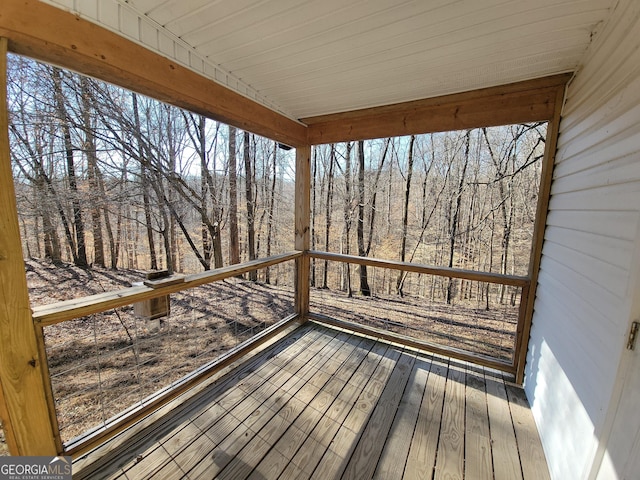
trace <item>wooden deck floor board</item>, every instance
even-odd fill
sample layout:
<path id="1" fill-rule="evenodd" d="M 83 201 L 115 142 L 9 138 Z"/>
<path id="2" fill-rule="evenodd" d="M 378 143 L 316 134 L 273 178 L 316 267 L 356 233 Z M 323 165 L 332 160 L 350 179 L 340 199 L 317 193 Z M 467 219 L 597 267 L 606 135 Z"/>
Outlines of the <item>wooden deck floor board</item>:
<path id="1" fill-rule="evenodd" d="M 438 450 L 435 469 L 435 480 L 462 480 L 464 464 L 465 394 L 465 370 L 458 364 L 451 363 L 449 367 L 446 384 Z"/>
<path id="2" fill-rule="evenodd" d="M 196 417 L 195 424 L 205 434 L 193 442 L 191 448 L 177 452 L 175 463 L 191 476 L 190 470 L 198 466 L 193 475 L 199 475 L 200 470 L 210 472 L 217 467 L 223 468 L 230 457 L 229 451 L 239 451 L 244 447 L 237 439 L 247 437 L 252 431 L 250 427 L 261 419 L 266 422 L 267 418 L 263 413 L 264 409 L 287 403 L 291 396 L 283 387 L 287 382 L 291 382 L 293 377 L 280 368 L 271 367 L 266 368 L 261 366 L 240 382 L 234 393 L 225 395 L 217 401 L 221 408 L 227 411 L 227 415 L 221 416 L 219 411 L 208 409 L 206 416 L 200 415 Z M 308 361 L 317 353 L 316 362 L 321 362 L 323 357 L 319 354 L 333 339 L 332 335 L 316 335 L 312 332 L 302 338 L 311 342 L 292 346 L 281 351 L 272 359 L 287 363 L 291 371 L 312 370 L 314 363 Z M 160 474 L 165 478 L 170 478 L 170 472 L 161 470 Z M 204 461 L 208 456 L 210 461 Z"/>
<path id="3" fill-rule="evenodd" d="M 375 345 L 369 340 L 371 352 L 359 352 L 351 357 L 349 361 L 345 363 L 345 370 L 342 377 L 334 376 L 332 386 L 337 395 L 323 417 L 314 428 L 309 436 L 293 457 L 289 465 L 282 474 L 280 478 L 302 479 L 310 477 L 326 451 L 332 444 L 334 437 L 358 399 L 366 384 L 366 380 L 376 371 L 383 354 L 387 350 L 387 346 L 379 343 Z"/>
<path id="4" fill-rule="evenodd" d="M 513 425 L 504 383 L 501 378 L 491 375 L 485 375 L 489 417 L 492 442 L 493 465 L 495 480 L 522 480 L 522 475 L 521 467 Z"/>
<path id="5" fill-rule="evenodd" d="M 519 452 L 524 480 L 549 480 L 550 478 L 547 468 L 545 456 L 542 446 L 524 391 L 520 388 L 509 384 L 505 384 L 512 416 Z"/>
<path id="6" fill-rule="evenodd" d="M 315 427 L 329 407 L 332 401 L 337 396 L 336 388 L 341 385 L 343 381 L 335 381 L 341 370 L 349 371 L 352 367 L 347 361 L 360 342 L 359 340 L 351 344 L 347 344 L 340 349 L 340 355 L 335 355 L 324 364 L 323 371 L 315 374 L 309 381 L 313 386 L 318 387 L 318 391 L 290 426 L 286 436 L 282 436 L 264 458 L 256 465 L 255 472 L 250 478 L 260 478 L 259 474 L 264 478 L 277 478 L 287 466 L 289 461 L 302 445 L 311 431 Z M 286 463 L 282 458 L 287 458 Z"/>
<path id="7" fill-rule="evenodd" d="M 375 355 L 381 355 L 378 365 L 366 383 L 356 402 L 349 412 L 335 436 L 329 448 L 314 471 L 311 478 L 320 479 L 341 478 L 344 471 L 353 453 L 365 427 L 375 408 L 399 359 L 405 359 L 399 349 L 389 347 L 381 354 L 375 353 L 371 361 L 376 361 Z"/>
<path id="8" fill-rule="evenodd" d="M 467 478 L 473 477 L 479 480 L 493 480 L 493 470 L 487 401 L 484 371 L 480 368 L 476 368 L 472 365 L 467 365 L 466 384 L 466 414 L 465 437 L 465 474 Z"/>
<path id="9" fill-rule="evenodd" d="M 344 346 L 350 335 L 338 334 L 338 340 L 334 337 L 323 343 L 320 339 L 316 345 L 305 349 L 312 354 L 303 356 L 303 361 L 296 360 L 289 362 L 289 370 L 281 369 L 247 396 L 231 414 L 233 415 L 255 434 L 251 438 L 247 435 L 234 443 L 234 447 L 240 450 L 234 452 L 234 457 L 227 462 L 219 460 L 207 468 L 207 463 L 212 463 L 204 458 L 198 468 L 198 474 L 201 469 L 204 475 L 218 475 L 222 478 L 241 478 L 248 475 L 270 448 L 272 444 L 289 425 L 288 418 L 294 418 L 318 392 L 319 388 L 309 381 L 317 374 L 319 366 L 323 365 L 327 373 L 337 370 L 340 365 L 331 361 L 337 349 Z M 226 445 L 217 449 L 219 456 L 223 453 L 227 453 L 222 459 L 227 460 L 229 452 L 220 452 Z M 196 472 L 189 472 L 190 477 L 196 476 Z M 297 362 L 296 369 L 290 366 Z M 241 446 L 243 439 L 246 443 Z"/>
<path id="10" fill-rule="evenodd" d="M 380 340 L 309 322 L 292 335 L 251 359 L 220 381 L 204 391 L 159 428 L 150 428 L 149 436 L 139 439 L 132 450 L 109 459 L 110 463 L 91 473 L 90 478 L 130 479 L 215 478 L 264 480 L 341 479 L 402 479 L 462 478 L 466 480 L 550 478 L 536 429 L 523 390 L 505 381 L 499 372 L 400 347 Z M 108 449 L 111 453 L 124 450 L 115 446 Z"/>
<path id="11" fill-rule="evenodd" d="M 394 369 L 381 394 L 375 401 L 375 407 L 363 431 L 359 441 L 349 460 L 347 467 L 342 477 L 346 479 L 371 478 L 381 455 L 385 444 L 379 440 L 388 438 L 391 427 L 411 374 L 417 356 L 409 352 L 403 352 L 401 356 L 395 363 Z"/>
<path id="12" fill-rule="evenodd" d="M 404 474 L 404 470 L 420 409 L 430 369 L 432 364 L 429 358 L 418 358 L 415 362 L 408 385 L 405 389 L 392 425 L 376 466 L 373 478 L 386 480 L 401 479 Z M 413 432 L 409 436 L 406 432 Z"/>
<path id="13" fill-rule="evenodd" d="M 405 478 L 422 479 L 432 479 L 438 445 L 448 364 L 434 358 L 427 381 L 424 395 L 405 468 Z"/>

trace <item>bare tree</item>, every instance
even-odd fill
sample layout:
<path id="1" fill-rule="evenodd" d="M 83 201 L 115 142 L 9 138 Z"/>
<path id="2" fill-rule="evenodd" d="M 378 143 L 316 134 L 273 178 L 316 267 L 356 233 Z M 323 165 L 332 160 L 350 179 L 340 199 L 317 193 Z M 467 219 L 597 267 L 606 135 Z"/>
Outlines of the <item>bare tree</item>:
<path id="1" fill-rule="evenodd" d="M 415 135 L 410 136 L 407 158 L 407 170 L 404 199 L 403 210 L 402 231 L 400 253 L 400 261 L 405 262 L 408 225 L 409 205 L 411 182 L 413 171 Z M 399 295 L 403 296 L 403 291 L 402 287 L 403 283 L 403 272 L 401 271 L 398 276 L 396 284 L 396 289 Z"/>
<path id="2" fill-rule="evenodd" d="M 76 244 L 75 242 L 75 250 L 71 245 L 74 263 L 81 268 L 88 268 L 89 264 L 87 259 L 83 217 L 76 177 L 74 154 L 74 149 L 71 138 L 70 124 L 65 105 L 65 95 L 63 91 L 63 74 L 61 70 L 52 66 L 50 70 L 53 82 L 55 103 L 58 116 L 58 120 L 63 133 L 64 146 L 67 168 L 67 175 L 70 191 L 73 214 Z"/>
<path id="3" fill-rule="evenodd" d="M 325 215 L 326 222 L 325 225 L 325 251 L 330 252 L 330 242 L 331 218 L 333 205 L 334 177 L 334 166 L 336 163 L 336 155 L 335 144 L 330 145 L 329 163 L 327 177 L 327 193 Z M 322 288 L 328 288 L 328 261 L 325 260 L 324 264 Z"/>
<path id="4" fill-rule="evenodd" d="M 80 83 L 79 87 L 81 99 L 82 110 L 81 114 L 85 138 L 83 150 L 87 159 L 87 175 L 89 188 L 91 193 L 90 202 L 90 213 L 92 221 L 94 259 L 94 264 L 101 267 L 105 268 L 105 260 L 100 202 L 101 198 L 98 177 L 98 163 L 94 133 L 94 126 L 92 120 L 92 96 L 90 90 L 89 80 L 85 77 L 80 77 Z"/>
<path id="5" fill-rule="evenodd" d="M 273 142 L 273 149 L 271 169 L 271 183 L 270 192 L 269 209 L 267 223 L 267 240 L 266 255 L 268 258 L 271 254 L 272 237 L 274 220 L 275 194 L 277 173 L 276 174 L 277 164 L 277 153 L 278 149 L 277 142 Z M 265 274 L 265 281 L 268 285 L 271 282 L 270 269 L 267 267 Z"/>
<path id="6" fill-rule="evenodd" d="M 352 219 L 352 203 L 353 201 L 351 191 L 351 157 L 352 143 L 347 141 L 345 153 L 345 167 L 343 171 L 344 177 L 345 192 L 344 196 L 343 217 L 344 221 L 341 253 L 346 254 L 350 254 L 350 234 Z M 350 263 L 343 263 L 343 274 L 342 289 L 347 291 L 348 297 L 352 297 Z"/>
<path id="7" fill-rule="evenodd" d="M 454 199 L 454 207 L 449 228 L 449 244 L 450 248 L 449 253 L 448 267 L 453 267 L 454 260 L 455 246 L 458 230 L 458 223 L 461 203 L 467 169 L 469 160 L 470 131 L 467 131 L 465 135 L 465 150 L 464 159 L 457 189 Z M 451 304 L 455 285 L 453 278 L 449 278 L 446 299 L 447 304 Z"/>
<path id="8" fill-rule="evenodd" d="M 253 260 L 256 258 L 255 247 L 255 210 L 253 190 L 254 180 L 254 165 L 252 165 L 252 158 L 250 148 L 250 134 L 244 131 L 243 138 L 243 156 L 245 172 L 245 192 L 247 215 L 247 230 L 248 252 L 249 260 Z M 257 281 L 257 270 L 253 270 L 249 272 L 249 279 L 252 281 Z"/>
<path id="9" fill-rule="evenodd" d="M 229 137 L 228 142 L 229 146 L 228 161 L 229 189 L 229 260 L 230 264 L 235 264 L 240 263 L 239 236 L 238 233 L 238 216 L 237 193 L 236 137 L 237 131 L 235 127 L 229 126 Z"/>
<path id="10" fill-rule="evenodd" d="M 357 228 L 357 235 L 358 255 L 363 257 L 367 254 L 364 241 L 364 226 L 365 196 L 365 169 L 364 140 L 358 141 L 358 205 Z M 371 296 L 371 292 L 368 281 L 367 274 L 367 268 L 365 264 L 359 265 L 360 289 L 360 293 L 364 296 Z"/>
<path id="11" fill-rule="evenodd" d="M 142 136 L 142 130 L 139 113 L 138 102 L 138 97 L 136 93 L 131 93 L 134 121 L 133 130 L 134 138 L 136 138 L 138 159 L 140 163 L 140 179 L 142 190 L 144 213 L 146 231 L 150 257 L 150 267 L 153 271 L 158 269 L 158 265 L 153 231 L 151 205 L 149 191 L 150 178 L 148 174 L 148 170 L 147 166 L 149 159 L 145 161 L 145 148 Z"/>

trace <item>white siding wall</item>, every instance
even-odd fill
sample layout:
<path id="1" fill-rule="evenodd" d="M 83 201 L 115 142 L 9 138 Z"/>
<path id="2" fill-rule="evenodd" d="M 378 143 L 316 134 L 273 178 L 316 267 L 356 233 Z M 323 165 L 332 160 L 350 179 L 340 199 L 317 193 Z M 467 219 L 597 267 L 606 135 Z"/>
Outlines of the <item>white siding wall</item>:
<path id="1" fill-rule="evenodd" d="M 630 319 L 632 277 L 640 267 L 634 264 L 634 250 L 640 239 L 640 4 L 638 0 L 619 0 L 609 20 L 595 38 L 577 75 L 569 86 L 561 124 L 556 163 L 526 370 L 525 387 L 540 431 L 553 479 L 564 480 L 586 478 L 591 470 L 598 442 L 609 406 Z"/>

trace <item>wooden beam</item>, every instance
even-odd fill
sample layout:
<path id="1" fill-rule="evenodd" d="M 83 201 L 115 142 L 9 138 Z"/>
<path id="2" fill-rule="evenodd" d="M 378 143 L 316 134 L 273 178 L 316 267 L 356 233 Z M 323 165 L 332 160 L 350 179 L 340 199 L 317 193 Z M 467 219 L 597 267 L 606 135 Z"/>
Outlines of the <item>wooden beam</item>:
<path id="1" fill-rule="evenodd" d="M 299 147 L 296 151 L 296 179 L 295 202 L 295 248 L 300 251 L 307 251 L 310 247 L 310 161 L 311 149 L 308 145 L 304 147 Z M 309 312 L 309 292 L 310 286 L 309 281 L 310 265 L 309 256 L 305 254 L 296 261 L 296 294 L 295 298 L 296 306 L 296 312 L 303 317 Z"/>
<path id="2" fill-rule="evenodd" d="M 561 116 L 565 92 L 564 88 L 558 88 L 554 102 L 554 115 L 548 125 L 539 191 L 532 243 L 531 257 L 529 267 L 529 277 L 531 281 L 527 299 L 526 310 L 519 340 L 520 344 L 517 350 L 518 355 L 516 359 L 516 383 L 522 384 L 524 380 L 524 372 L 528 347 L 538 279 L 550 199 L 550 195 Z"/>
<path id="3" fill-rule="evenodd" d="M 383 268 L 453 278 L 459 278 L 474 281 L 484 282 L 524 287 L 529 284 L 529 279 L 526 277 L 468 270 L 445 267 L 439 267 L 399 261 L 378 259 L 374 258 L 317 251 L 307 252 L 310 257 L 324 260 L 341 262 Z"/>
<path id="4" fill-rule="evenodd" d="M 117 34 L 74 15 L 36 0 L 3 0 L 0 12 L 0 35 L 8 38 L 10 51 L 48 62 L 104 80 L 243 129 L 295 147 L 306 144 L 306 127 L 260 104 L 204 77 L 183 66 Z"/>
<path id="5" fill-rule="evenodd" d="M 289 252 L 239 264 L 233 265 L 195 274 L 186 275 L 180 282 L 174 282 L 171 278 L 167 281 L 165 286 L 136 286 L 55 303 L 39 306 L 33 308 L 33 318 L 36 323 L 43 326 L 49 325 L 101 312 L 141 301 L 159 297 L 172 293 L 240 275 L 250 271 L 271 266 L 296 259 L 302 256 L 302 252 Z"/>
<path id="6" fill-rule="evenodd" d="M 308 127 L 308 140 L 311 145 L 434 132 L 503 125 L 528 122 L 549 120 L 553 118 L 559 90 L 563 91 L 571 75 L 563 74 L 538 79 L 445 96 L 342 113 L 301 119 Z"/>
<path id="7" fill-rule="evenodd" d="M 43 382 L 42 359 L 39 353 L 29 301 L 19 227 L 10 156 L 8 128 L 6 69 L 7 38 L 0 38 L 0 206 L 0 292 L 0 400 L 2 404 L 0 411 L 11 455 L 53 455 L 57 453 L 53 424 L 51 419 Z"/>

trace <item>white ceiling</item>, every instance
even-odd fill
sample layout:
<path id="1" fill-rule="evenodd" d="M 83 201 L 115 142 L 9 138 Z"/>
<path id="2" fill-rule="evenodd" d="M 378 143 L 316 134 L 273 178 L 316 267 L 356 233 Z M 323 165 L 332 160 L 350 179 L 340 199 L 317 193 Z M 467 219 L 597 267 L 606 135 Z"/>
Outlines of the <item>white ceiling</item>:
<path id="1" fill-rule="evenodd" d="M 293 119 L 437 96 L 576 70 L 593 36 L 607 19 L 614 0 L 211 0 L 44 0 L 113 30 Z"/>

